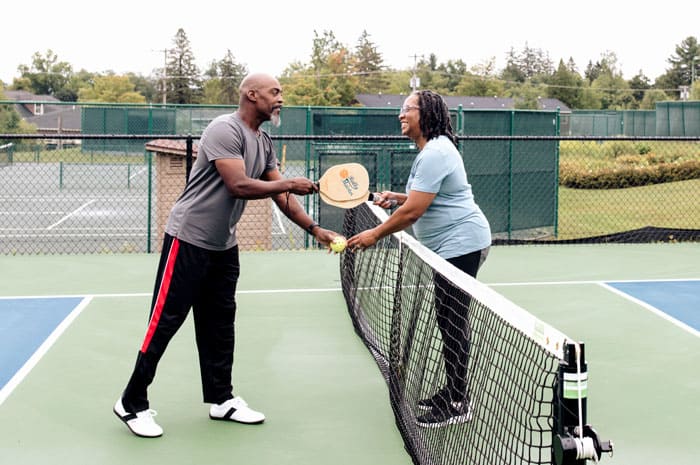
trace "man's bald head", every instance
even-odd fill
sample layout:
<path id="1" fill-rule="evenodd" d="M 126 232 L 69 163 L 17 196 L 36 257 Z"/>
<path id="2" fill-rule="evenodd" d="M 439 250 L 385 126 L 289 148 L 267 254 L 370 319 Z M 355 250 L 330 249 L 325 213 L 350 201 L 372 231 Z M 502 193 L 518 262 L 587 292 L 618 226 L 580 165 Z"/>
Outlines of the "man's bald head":
<path id="1" fill-rule="evenodd" d="M 239 87 L 240 97 L 240 103 L 242 104 L 247 98 L 249 92 L 265 88 L 274 87 L 279 88 L 280 86 L 279 81 L 271 75 L 263 73 L 254 73 L 245 77 L 242 81 Z"/>
<path id="2" fill-rule="evenodd" d="M 271 121 L 274 126 L 280 126 L 280 111 L 283 105 L 282 90 L 280 83 L 276 78 L 268 74 L 260 73 L 254 73 L 245 77 L 240 84 L 240 88 L 239 107 L 237 112 L 248 124 L 252 128 L 256 130 L 264 121 Z"/>

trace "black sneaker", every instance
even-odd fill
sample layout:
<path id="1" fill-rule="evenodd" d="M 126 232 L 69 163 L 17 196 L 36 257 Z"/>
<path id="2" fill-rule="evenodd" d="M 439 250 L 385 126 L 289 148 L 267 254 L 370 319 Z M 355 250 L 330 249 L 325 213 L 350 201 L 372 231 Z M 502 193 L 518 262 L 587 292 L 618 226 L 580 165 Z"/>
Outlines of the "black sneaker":
<path id="1" fill-rule="evenodd" d="M 444 387 L 431 397 L 417 401 L 417 405 L 418 409 L 426 411 L 430 411 L 434 408 L 444 406 L 447 402 L 449 394 L 449 391 L 447 387 Z"/>
<path id="2" fill-rule="evenodd" d="M 432 409 L 427 413 L 416 418 L 416 424 L 421 427 L 430 428 L 434 428 L 467 422 L 471 420 L 472 414 L 469 402 L 450 402 L 446 408 L 442 408 L 436 407 Z"/>

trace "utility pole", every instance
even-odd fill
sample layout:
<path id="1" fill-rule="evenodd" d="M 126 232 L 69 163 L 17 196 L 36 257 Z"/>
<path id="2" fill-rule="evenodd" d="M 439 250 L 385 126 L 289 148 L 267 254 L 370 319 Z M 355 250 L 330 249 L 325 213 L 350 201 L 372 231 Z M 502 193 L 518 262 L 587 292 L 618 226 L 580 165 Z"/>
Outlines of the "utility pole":
<path id="1" fill-rule="evenodd" d="M 419 56 L 416 54 L 413 55 L 414 61 L 413 74 L 411 78 L 409 83 L 411 87 L 413 92 L 415 92 L 420 86 L 420 79 L 417 75 L 416 73 L 417 69 L 417 61 L 418 57 L 423 58 L 423 55 Z"/>
<path id="2" fill-rule="evenodd" d="M 167 54 L 170 49 L 160 49 L 151 51 L 158 52 L 163 52 L 164 56 L 164 65 L 162 73 L 162 103 L 165 105 L 167 102 Z"/>
<path id="3" fill-rule="evenodd" d="M 167 102 L 167 55 L 168 49 L 163 49 L 164 57 L 163 78 L 163 102 L 164 106 Z"/>

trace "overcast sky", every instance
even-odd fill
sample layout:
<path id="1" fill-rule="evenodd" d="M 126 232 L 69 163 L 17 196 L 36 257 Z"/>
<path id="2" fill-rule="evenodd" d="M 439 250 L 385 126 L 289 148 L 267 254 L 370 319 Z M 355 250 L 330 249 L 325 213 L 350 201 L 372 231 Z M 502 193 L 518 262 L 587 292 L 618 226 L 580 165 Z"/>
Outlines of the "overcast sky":
<path id="1" fill-rule="evenodd" d="M 367 31 L 389 67 L 408 70 L 414 64 L 414 56 L 435 54 L 440 62 L 462 59 L 468 68 L 494 58 L 500 71 L 510 48 L 520 53 L 525 46 L 547 52 L 555 64 L 572 56 L 581 74 L 589 61 L 598 61 L 604 51 L 614 51 L 625 79 L 630 79 L 641 70 L 653 81 L 669 67 L 667 60 L 675 51 L 675 47 L 689 36 L 700 37 L 700 1 L 683 0 L 647 7 L 638 1 L 614 0 L 563 1 L 559 0 L 481 1 L 453 0 L 431 1 L 352 0 L 347 2 L 324 0 L 277 1 L 149 0 L 122 0 L 107 2 L 68 0 L 39 0 L 29 3 L 13 1 L 4 5 L 0 30 L 0 80 L 8 84 L 18 75 L 17 68 L 20 64 L 31 65 L 33 53 L 51 49 L 61 61 L 70 63 L 74 70 L 128 72 L 149 75 L 164 64 L 163 49 L 171 47 L 177 30 L 183 28 L 189 39 L 198 67 L 203 71 L 212 60 L 221 60 L 229 48 L 236 60 L 250 70 L 278 74 L 294 61 L 309 62 L 315 32 L 331 31 L 340 42 L 353 50 L 363 30 Z"/>

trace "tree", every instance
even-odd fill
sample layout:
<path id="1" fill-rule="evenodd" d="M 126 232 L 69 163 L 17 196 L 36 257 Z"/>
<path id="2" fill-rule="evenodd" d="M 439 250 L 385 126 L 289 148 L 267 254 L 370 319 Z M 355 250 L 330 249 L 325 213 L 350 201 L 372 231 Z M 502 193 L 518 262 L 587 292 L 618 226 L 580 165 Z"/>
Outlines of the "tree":
<path id="1" fill-rule="evenodd" d="M 2 104 L 0 107 L 0 134 L 24 134 L 36 132 L 36 127 L 23 121 L 20 115 L 12 104 Z M 0 83 L 0 100 L 6 100 L 6 96 L 4 95 L 2 83 Z"/>
<path id="2" fill-rule="evenodd" d="M 73 102 L 78 101 L 80 88 L 93 86 L 95 77 L 99 75 L 82 69 L 78 72 L 71 75 L 67 84 L 59 91 L 55 95 L 60 101 Z"/>
<path id="3" fill-rule="evenodd" d="M 503 81 L 491 78 L 479 76 L 471 73 L 465 73 L 462 77 L 459 83 L 454 90 L 454 95 L 491 97 L 496 96 L 503 96 L 505 93 L 505 87 Z"/>
<path id="4" fill-rule="evenodd" d="M 505 81 L 511 82 L 524 83 L 526 80 L 526 76 L 525 72 L 521 69 L 518 62 L 519 60 L 515 51 L 512 46 L 506 57 L 506 65 L 504 69 L 501 74 L 501 79 Z"/>
<path id="5" fill-rule="evenodd" d="M 124 103 L 145 103 L 145 97 L 134 90 L 135 86 L 130 80 L 128 76 L 121 76 L 110 75 L 106 76 L 99 76 L 95 78 L 92 86 L 82 88 L 79 92 L 79 102 L 101 102 Z"/>
<path id="6" fill-rule="evenodd" d="M 576 72 L 571 70 L 571 67 L 566 65 L 563 60 L 560 60 L 557 70 L 547 81 L 548 85 L 546 91 L 546 95 L 550 98 L 555 98 L 563 102 L 569 107 L 573 109 L 580 108 L 583 84 L 583 78 Z"/>
<path id="7" fill-rule="evenodd" d="M 248 73 L 247 66 L 237 63 L 230 49 L 220 61 L 213 61 L 204 75 L 208 78 L 204 84 L 204 90 L 203 103 L 215 104 L 232 105 L 238 104 L 239 98 L 239 86 L 243 79 Z"/>
<path id="8" fill-rule="evenodd" d="M 29 89 L 26 89 L 26 81 L 17 84 L 24 89 L 29 90 L 38 95 L 46 95 L 57 96 L 69 81 L 72 74 L 72 66 L 66 62 L 58 61 L 58 56 L 50 49 L 43 55 L 36 51 L 32 57 L 32 65 L 27 65 L 23 64 L 18 66 L 21 80 L 27 80 L 29 83 Z"/>
<path id="9" fill-rule="evenodd" d="M 538 76 L 550 76 L 553 72 L 553 64 L 547 53 L 539 49 L 528 47 L 527 41 L 522 51 L 519 55 L 511 48 L 507 56 L 506 63 L 506 67 L 502 75 L 503 79 L 509 81 L 524 82 Z"/>
<path id="10" fill-rule="evenodd" d="M 691 85 L 690 94 L 690 99 L 693 100 L 700 100 L 700 80 L 696 79 L 692 86 Z"/>
<path id="11" fill-rule="evenodd" d="M 667 61 L 671 64 L 673 72 L 678 76 L 678 85 L 691 85 L 693 80 L 700 77 L 699 68 L 700 70 L 700 46 L 696 37 L 690 36 L 682 41 L 681 44 L 675 46 L 675 54 L 670 57 Z"/>
<path id="12" fill-rule="evenodd" d="M 534 110 L 539 109 L 539 100 L 543 94 L 545 95 L 546 89 L 544 86 L 535 84 L 532 82 L 526 82 L 526 83 L 510 89 L 506 94 L 509 97 L 513 98 L 515 101 L 515 108 L 520 109 L 529 109 Z"/>
<path id="13" fill-rule="evenodd" d="M 616 75 L 609 73 L 602 73 L 590 86 L 596 93 L 601 102 L 601 109 L 617 110 L 630 109 L 634 99 L 632 93 L 629 89 L 628 83 L 623 79 L 621 75 Z"/>
<path id="14" fill-rule="evenodd" d="M 144 96 L 147 102 L 152 102 L 150 103 L 158 102 L 160 96 L 158 89 L 158 80 L 151 77 L 146 77 L 139 74 L 131 73 L 127 73 L 126 75 L 134 86 L 134 90 Z"/>
<path id="15" fill-rule="evenodd" d="M 179 104 L 192 104 L 199 103 L 203 94 L 202 87 L 202 81 L 200 77 L 200 72 L 196 64 L 189 40 L 184 30 L 179 28 L 173 40 L 173 48 L 166 50 L 166 57 L 165 79 L 166 88 L 167 102 Z"/>
<path id="16" fill-rule="evenodd" d="M 359 78 L 353 74 L 353 60 L 348 48 L 338 42 L 332 31 L 325 31 L 320 35 L 315 30 L 310 65 L 296 63 L 286 69 L 283 74 L 284 78 L 281 82 L 285 87 L 284 93 L 287 104 L 294 105 L 296 101 L 306 105 L 317 105 L 350 106 L 356 104 L 355 95 L 359 86 Z M 310 78 L 314 81 L 315 89 L 310 88 L 311 84 Z"/>
<path id="17" fill-rule="evenodd" d="M 636 75 L 629 81 L 629 85 L 632 90 L 632 95 L 638 107 L 639 107 L 644 99 L 646 92 L 652 87 L 650 81 L 643 73 L 641 69 L 637 75 Z"/>
<path id="18" fill-rule="evenodd" d="M 656 106 L 656 102 L 665 101 L 670 100 L 670 97 L 664 91 L 657 89 L 651 89 L 644 93 L 644 97 L 640 103 L 639 109 L 644 110 L 655 110 Z"/>
<path id="19" fill-rule="evenodd" d="M 370 40 L 370 36 L 365 29 L 361 35 L 357 42 L 353 56 L 353 71 L 358 77 L 358 93 L 378 93 L 385 92 L 389 85 L 388 80 L 384 72 L 386 67 L 384 66 L 382 55 L 375 44 Z"/>
<path id="20" fill-rule="evenodd" d="M 444 81 L 444 93 L 450 95 L 455 93 L 455 90 L 462 80 L 462 77 L 467 74 L 467 64 L 462 60 L 448 60 L 447 63 L 438 65 L 437 70 L 443 75 Z"/>

